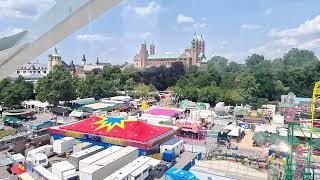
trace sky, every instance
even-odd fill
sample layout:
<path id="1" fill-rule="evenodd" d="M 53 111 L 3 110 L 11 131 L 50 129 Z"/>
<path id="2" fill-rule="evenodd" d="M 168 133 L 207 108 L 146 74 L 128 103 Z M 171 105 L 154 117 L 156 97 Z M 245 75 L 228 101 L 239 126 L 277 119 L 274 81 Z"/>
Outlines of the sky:
<path id="1" fill-rule="evenodd" d="M 294 47 L 314 51 L 319 57 L 320 53 L 320 1 L 316 0 L 203 0 L 123 0 L 121 3 L 69 37 L 55 45 L 62 57 L 67 63 L 72 60 L 76 63 L 80 63 L 83 54 L 85 54 L 89 63 L 95 63 L 97 56 L 101 62 L 108 62 L 113 64 L 132 63 L 134 55 L 137 53 L 142 42 L 149 44 L 154 43 L 156 48 L 156 53 L 181 53 L 190 42 L 194 33 L 202 35 L 206 44 L 206 54 L 207 58 L 218 55 L 240 63 L 244 62 L 245 58 L 254 53 L 261 54 L 268 59 L 273 59 L 281 56 L 290 49 Z M 0 37 L 17 33 L 31 26 L 33 22 L 55 4 L 55 0 L 0 0 Z M 46 62 L 48 54 L 53 52 L 52 48 L 35 59 L 31 61 Z"/>

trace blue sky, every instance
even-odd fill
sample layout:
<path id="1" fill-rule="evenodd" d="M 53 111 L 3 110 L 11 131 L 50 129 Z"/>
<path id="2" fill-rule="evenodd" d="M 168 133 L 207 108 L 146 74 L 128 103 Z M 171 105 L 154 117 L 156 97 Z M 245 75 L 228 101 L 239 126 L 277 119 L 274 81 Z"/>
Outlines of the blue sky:
<path id="1" fill-rule="evenodd" d="M 123 2 L 68 38 L 56 45 L 65 62 L 73 60 L 79 64 L 81 60 L 82 54 L 86 54 L 88 61 L 93 63 L 98 56 L 100 61 L 120 64 L 126 61 L 131 63 L 133 57 L 139 49 L 141 42 L 155 43 L 157 53 L 182 52 L 190 41 L 194 32 L 202 34 L 206 42 L 206 53 L 207 57 L 218 55 L 224 56 L 234 61 L 241 62 L 252 53 L 256 53 L 264 55 L 270 59 L 281 56 L 289 49 L 293 47 L 312 50 L 320 56 L 320 1 L 312 0 L 203 0 L 156 0 L 152 1 L 142 0 L 124 0 Z M 33 21 L 48 9 L 55 4 L 54 0 L 0 0 L 0 36 L 16 33 L 31 25 Z M 52 52 L 51 48 L 36 59 L 40 62 L 45 62 L 48 54 Z"/>

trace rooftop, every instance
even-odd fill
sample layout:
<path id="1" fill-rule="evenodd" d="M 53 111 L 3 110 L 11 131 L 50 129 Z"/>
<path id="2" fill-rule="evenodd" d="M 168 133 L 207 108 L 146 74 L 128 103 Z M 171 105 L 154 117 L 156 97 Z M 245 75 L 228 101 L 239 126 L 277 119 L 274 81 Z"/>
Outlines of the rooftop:
<path id="1" fill-rule="evenodd" d="M 166 54 L 167 53 L 163 54 L 159 54 L 149 55 L 147 59 L 149 60 L 153 60 L 157 59 L 155 60 L 164 59 L 175 59 L 179 58 L 180 54 L 174 53 Z"/>
<path id="2" fill-rule="evenodd" d="M 54 53 L 50 54 L 54 57 L 60 57 L 59 53 L 58 52 L 56 47 L 54 50 Z"/>

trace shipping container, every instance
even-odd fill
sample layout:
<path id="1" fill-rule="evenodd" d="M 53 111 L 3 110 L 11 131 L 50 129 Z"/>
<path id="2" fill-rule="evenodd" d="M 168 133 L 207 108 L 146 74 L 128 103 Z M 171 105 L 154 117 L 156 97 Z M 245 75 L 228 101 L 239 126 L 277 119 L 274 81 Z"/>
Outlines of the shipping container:
<path id="1" fill-rule="evenodd" d="M 131 162 L 137 158 L 138 158 L 138 148 L 128 146 L 124 148 L 108 156 L 107 156 L 100 160 L 95 162 L 89 166 L 83 169 L 80 169 L 80 179 L 83 180 L 102 180 L 106 177 L 110 175 L 121 168 L 122 167 Z"/>
<path id="2" fill-rule="evenodd" d="M 103 157 L 109 156 L 109 155 L 122 149 L 123 149 L 123 147 L 117 146 L 113 146 L 109 147 L 109 148 L 99 152 L 93 155 L 79 161 L 79 168 L 80 170 L 83 169 L 88 166 L 99 160 L 105 158 Z"/>
<path id="3" fill-rule="evenodd" d="M 88 157 L 94 154 L 103 150 L 104 148 L 101 146 L 95 146 L 91 147 L 87 149 L 85 149 L 81 151 L 74 153 L 71 154 L 68 160 L 78 171 L 79 167 L 79 161 Z"/>
<path id="4" fill-rule="evenodd" d="M 75 153 L 85 149 L 89 148 L 93 146 L 93 144 L 88 142 L 84 142 L 77 144 L 73 146 L 73 153 Z"/>
<path id="5" fill-rule="evenodd" d="M 183 152 L 184 148 L 184 141 L 177 138 L 173 138 L 171 139 L 170 139 L 166 141 L 160 145 L 160 153 L 164 153 L 163 152 L 172 150 L 174 151 L 176 156 L 180 155 Z"/>
<path id="6" fill-rule="evenodd" d="M 60 162 L 52 164 L 52 173 L 56 176 L 62 180 L 65 180 L 79 176 L 76 173 L 76 168 L 71 164 L 67 161 L 63 161 L 61 162 Z"/>
<path id="7" fill-rule="evenodd" d="M 54 152 L 60 155 L 65 153 L 68 152 L 72 151 L 73 147 L 75 143 L 75 139 L 71 137 L 64 137 L 64 138 L 57 140 L 53 141 L 53 152 Z"/>

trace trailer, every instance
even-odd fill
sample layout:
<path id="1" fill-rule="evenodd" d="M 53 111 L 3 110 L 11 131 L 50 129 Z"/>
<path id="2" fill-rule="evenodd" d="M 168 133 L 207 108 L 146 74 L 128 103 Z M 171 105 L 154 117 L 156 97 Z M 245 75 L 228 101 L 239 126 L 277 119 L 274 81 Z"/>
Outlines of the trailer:
<path id="1" fill-rule="evenodd" d="M 53 148 L 53 146 L 51 145 L 43 145 L 45 146 L 41 146 L 37 148 L 30 150 L 27 152 L 26 151 L 27 156 L 27 160 L 30 153 L 31 154 L 42 153 L 49 157 L 53 155 L 54 155 Z"/>
<path id="2" fill-rule="evenodd" d="M 60 162 L 52 164 L 52 173 L 56 176 L 62 180 L 73 179 L 75 179 L 78 175 L 76 173 L 76 168 L 71 164 L 67 161 L 63 161 L 61 162 Z"/>
<path id="3" fill-rule="evenodd" d="M 47 167 L 48 165 L 48 157 L 43 153 L 36 153 L 34 154 L 29 154 L 27 160 L 29 162 L 33 165 L 36 166 L 40 166 Z"/>
<path id="4" fill-rule="evenodd" d="M 78 171 L 79 169 L 79 161 L 88 157 L 94 154 L 103 150 L 104 148 L 101 146 L 94 146 L 92 147 L 91 147 L 87 149 L 85 149 L 81 151 L 71 154 L 68 160 L 70 164 L 71 163 Z"/>
<path id="5" fill-rule="evenodd" d="M 126 179 L 131 180 L 131 179 L 135 180 L 135 178 L 140 179 L 144 179 L 149 176 L 151 171 L 155 169 L 155 167 L 159 165 L 161 161 L 154 159 L 150 157 L 144 156 L 140 156 L 132 162 L 123 167 L 106 178 L 103 180 L 113 180 L 117 179 L 121 180 Z"/>
<path id="6" fill-rule="evenodd" d="M 75 143 L 75 139 L 71 137 L 64 137 L 64 138 L 57 140 L 53 141 L 53 152 L 54 152 L 59 155 L 64 154 L 64 153 L 72 151 L 73 147 Z"/>
<path id="7" fill-rule="evenodd" d="M 150 165 L 145 164 L 143 165 L 130 174 L 130 179 L 128 180 L 143 180 L 147 178 L 148 177 L 151 170 L 151 169 Z"/>
<path id="8" fill-rule="evenodd" d="M 46 180 L 60 180 L 60 179 L 48 170 L 45 168 L 41 166 L 37 166 L 33 168 L 35 170 L 33 171 L 32 172 L 32 176 L 36 179 L 43 180 L 41 179 Z"/>
<path id="9" fill-rule="evenodd" d="M 93 144 L 88 142 L 84 142 L 77 144 L 73 146 L 73 153 L 76 153 L 82 150 L 89 148 L 93 146 Z"/>
<path id="10" fill-rule="evenodd" d="M 160 153 L 164 153 L 165 151 L 169 151 L 173 150 L 175 155 L 176 156 L 180 155 L 184 150 L 184 141 L 177 138 L 171 138 L 160 145 Z"/>
<path id="11" fill-rule="evenodd" d="M 121 168 L 122 167 L 131 162 L 137 158 L 138 158 L 138 149 L 134 147 L 128 146 L 124 148 L 108 156 L 107 156 L 100 160 L 88 166 L 84 169 L 80 169 L 80 179 L 83 180 L 102 180 L 106 177 L 110 175 Z"/>
<path id="12" fill-rule="evenodd" d="M 117 146 L 113 146 L 109 147 L 109 148 L 99 152 L 93 155 L 79 161 L 79 168 L 80 170 L 83 169 L 97 161 L 104 158 L 105 157 L 110 155 L 122 149 L 123 149 L 123 147 Z"/>

